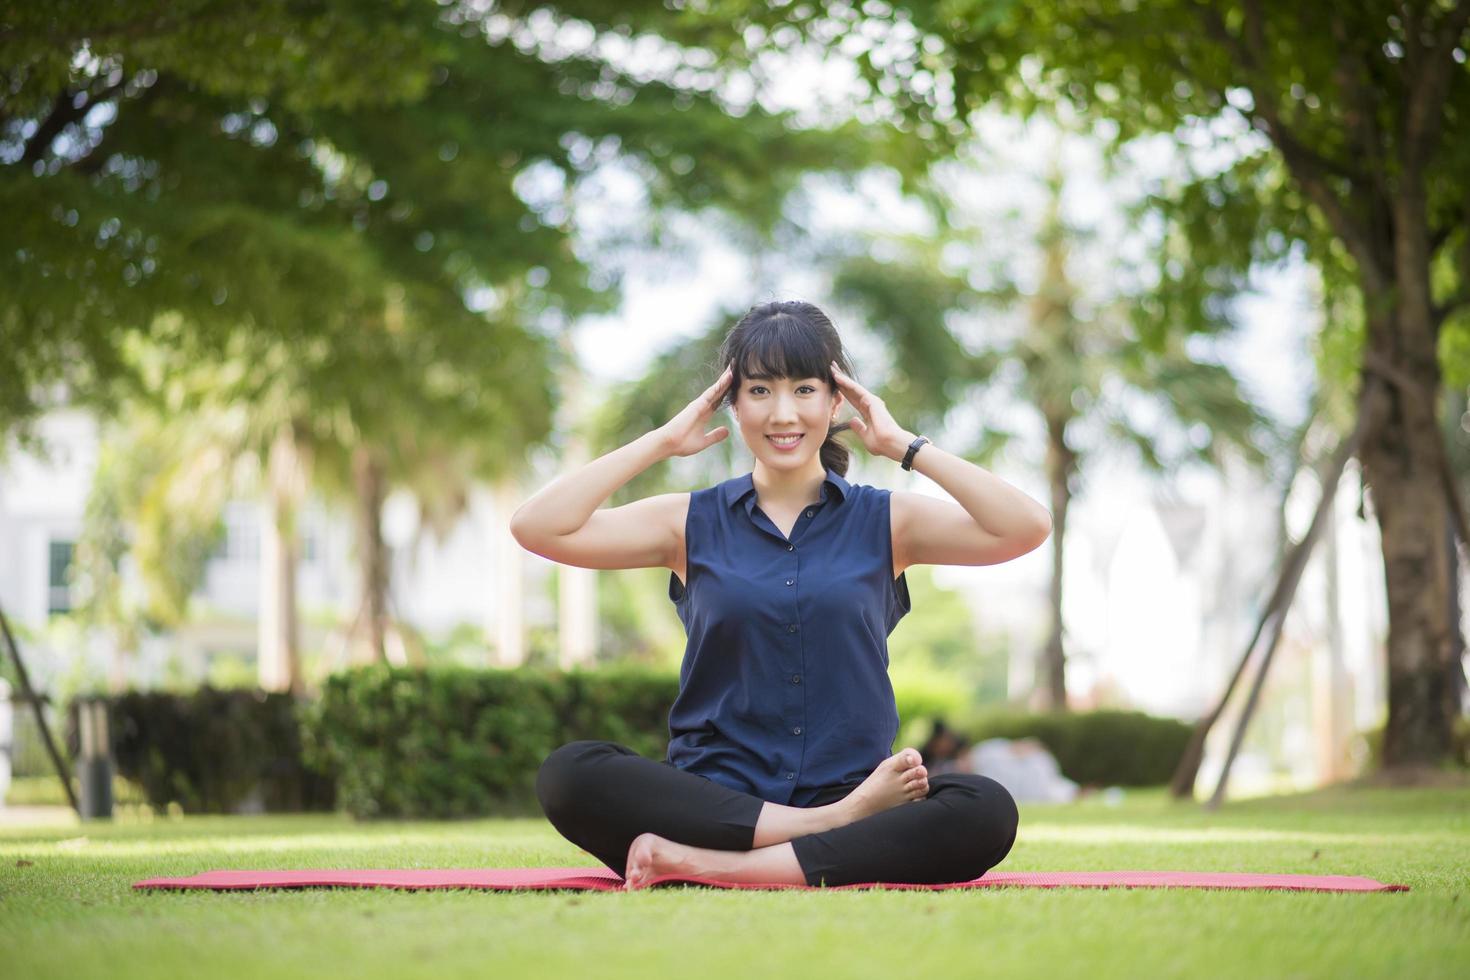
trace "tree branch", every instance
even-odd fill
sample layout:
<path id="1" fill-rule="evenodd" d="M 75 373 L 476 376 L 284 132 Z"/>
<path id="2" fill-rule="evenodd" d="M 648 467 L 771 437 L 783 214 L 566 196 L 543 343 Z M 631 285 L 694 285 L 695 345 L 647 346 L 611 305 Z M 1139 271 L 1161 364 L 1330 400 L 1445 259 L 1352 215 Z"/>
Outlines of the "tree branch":
<path id="1" fill-rule="evenodd" d="M 1437 432 L 1433 442 L 1436 467 L 1441 485 L 1455 530 L 1461 541 L 1470 549 L 1470 523 L 1463 507 L 1448 453 L 1441 435 Z M 1377 375 L 1399 390 L 1400 397 L 1408 399 L 1422 394 L 1422 386 L 1403 370 L 1393 365 L 1374 350 L 1365 350 L 1363 372 L 1369 375 Z"/>
<path id="2" fill-rule="evenodd" d="M 1218 11 L 1202 4 L 1196 4 L 1210 35 L 1230 52 L 1243 72 L 1257 83 L 1249 87 L 1259 113 L 1242 111 L 1249 118 L 1261 118 L 1270 127 L 1266 134 L 1281 142 L 1291 142 L 1304 159 L 1310 159 L 1316 167 L 1361 184 L 1369 183 L 1369 173 L 1346 162 L 1323 155 L 1310 148 L 1285 121 L 1280 108 L 1268 94 L 1270 81 L 1263 58 L 1253 47 L 1249 47 L 1229 31 Z M 1256 44 L 1264 45 L 1259 22 L 1252 28 L 1248 19 L 1247 27 L 1256 38 Z M 1248 10 L 1256 5 L 1247 4 Z"/>
<path id="3" fill-rule="evenodd" d="M 1330 31 L 1338 48 L 1338 59 L 1333 75 L 1345 106 L 1344 118 L 1350 140 L 1356 147 L 1367 167 L 1366 174 L 1371 180 L 1380 198 L 1387 200 L 1389 193 L 1383 163 L 1383 147 L 1377 123 L 1377 105 L 1373 88 L 1362 83 L 1368 72 L 1367 59 L 1362 56 L 1362 49 L 1349 29 L 1339 7 L 1330 18 Z"/>
<path id="4" fill-rule="evenodd" d="M 1470 195 L 1464 201 L 1463 225 L 1448 224 L 1435 232 L 1431 237 L 1431 249 L 1429 253 L 1431 261 L 1440 248 L 1444 246 L 1455 230 L 1464 229 L 1464 235 L 1460 243 L 1460 249 L 1457 287 L 1454 293 L 1441 304 L 1434 306 L 1431 311 L 1432 324 L 1436 341 L 1443 323 L 1461 307 L 1470 306 Z"/>
<path id="5" fill-rule="evenodd" d="M 1270 93 L 1270 82 L 1257 51 L 1264 51 L 1264 30 L 1259 3 L 1246 3 L 1246 32 L 1252 43 L 1248 44 L 1232 34 L 1217 10 L 1197 0 L 1194 5 L 1204 24 L 1206 32 L 1232 56 L 1239 67 L 1254 83 L 1248 86 L 1256 109 L 1239 111 L 1270 138 L 1277 147 L 1308 198 L 1322 211 L 1332 229 L 1342 240 L 1359 265 L 1368 291 L 1378 293 L 1386 288 L 1388 280 L 1368 229 L 1350 211 L 1343 198 L 1332 189 L 1327 180 L 1329 174 L 1336 174 L 1365 187 L 1371 183 L 1364 173 L 1314 151 L 1287 125 Z"/>
<path id="6" fill-rule="evenodd" d="M 1418 173 L 1435 151 L 1442 130 L 1444 102 L 1455 62 L 1453 52 L 1470 23 L 1470 0 L 1460 0 L 1443 17 L 1434 33 L 1434 44 L 1425 54 L 1421 71 L 1411 72 L 1406 104 L 1404 161 L 1406 171 Z M 1406 49 L 1416 45 L 1417 34 L 1406 35 Z"/>
<path id="7" fill-rule="evenodd" d="M 68 126 L 84 118 L 93 107 L 109 100 L 126 85 L 127 77 L 115 84 L 110 85 L 95 93 L 64 91 L 56 97 L 50 112 L 27 141 L 19 163 L 23 166 L 28 166 L 43 158 L 58 135 Z M 85 94 L 89 96 L 80 106 L 76 106 L 77 96 Z"/>

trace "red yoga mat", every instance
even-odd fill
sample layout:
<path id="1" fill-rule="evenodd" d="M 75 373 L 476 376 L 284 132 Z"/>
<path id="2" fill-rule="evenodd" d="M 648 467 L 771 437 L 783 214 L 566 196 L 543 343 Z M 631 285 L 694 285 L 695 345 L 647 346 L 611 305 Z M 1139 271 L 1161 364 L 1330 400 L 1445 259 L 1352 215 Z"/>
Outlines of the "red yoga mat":
<path id="1" fill-rule="evenodd" d="M 466 888 L 498 890 L 541 890 L 564 889 L 612 891 L 623 890 L 623 879 L 610 869 L 594 867 L 506 869 L 232 870 L 216 870 L 187 877 L 146 879 L 133 884 L 136 889 L 204 889 L 221 890 L 318 887 L 382 887 L 403 889 Z M 1408 886 L 1355 876 L 1162 871 L 1110 871 L 1102 872 L 991 872 L 973 881 L 939 884 L 873 882 L 830 887 L 826 890 L 865 889 L 919 889 L 936 890 L 995 887 L 1184 888 L 1257 889 L 1338 892 L 1408 891 Z M 666 875 L 652 879 L 648 885 L 681 883 L 743 889 L 814 889 L 806 885 L 735 883 L 689 876 Z"/>

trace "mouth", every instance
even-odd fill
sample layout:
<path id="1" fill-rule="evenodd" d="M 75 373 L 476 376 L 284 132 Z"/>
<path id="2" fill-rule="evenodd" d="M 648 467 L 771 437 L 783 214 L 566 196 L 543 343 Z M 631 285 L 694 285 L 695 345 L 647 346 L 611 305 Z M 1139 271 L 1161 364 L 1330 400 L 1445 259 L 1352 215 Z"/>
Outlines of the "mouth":
<path id="1" fill-rule="evenodd" d="M 795 448 L 805 436 L 799 434 L 792 437 L 779 439 L 769 435 L 765 437 L 779 450 L 789 451 Z"/>

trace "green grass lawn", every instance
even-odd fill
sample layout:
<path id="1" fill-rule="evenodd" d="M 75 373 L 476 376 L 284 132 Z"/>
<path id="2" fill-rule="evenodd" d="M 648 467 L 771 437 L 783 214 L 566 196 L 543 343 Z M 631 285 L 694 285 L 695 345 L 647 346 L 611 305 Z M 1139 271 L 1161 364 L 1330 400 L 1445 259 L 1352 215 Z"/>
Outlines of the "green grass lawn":
<path id="1" fill-rule="evenodd" d="M 1024 807 L 1018 844 L 999 870 L 1183 869 L 1364 875 L 1412 886 L 1408 893 L 1341 894 L 1164 890 L 1000 889 L 972 891 L 754 892 L 672 886 L 631 893 L 333 890 L 237 892 L 134 892 L 131 882 L 150 876 L 191 874 L 215 868 L 597 866 L 541 820 L 360 824 L 330 816 L 188 817 L 43 828 L 0 827 L 0 977 L 219 977 L 604 976 L 697 978 L 1078 975 L 1127 978 L 1162 976 L 1470 976 L 1470 789 L 1344 789 L 1240 802 L 1213 814 L 1167 802 L 1159 793 L 1131 793 L 1121 806 Z"/>

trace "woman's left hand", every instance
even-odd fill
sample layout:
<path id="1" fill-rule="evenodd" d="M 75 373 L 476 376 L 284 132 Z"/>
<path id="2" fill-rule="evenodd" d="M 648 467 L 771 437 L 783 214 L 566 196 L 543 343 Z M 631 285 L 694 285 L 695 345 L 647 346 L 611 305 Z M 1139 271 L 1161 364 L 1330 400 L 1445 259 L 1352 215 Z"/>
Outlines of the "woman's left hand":
<path id="1" fill-rule="evenodd" d="M 851 430 L 857 433 L 870 454 L 901 461 L 916 436 L 900 426 L 888 411 L 884 402 L 848 376 L 834 362 L 830 365 L 833 377 L 843 395 L 860 414 L 851 420 Z"/>

